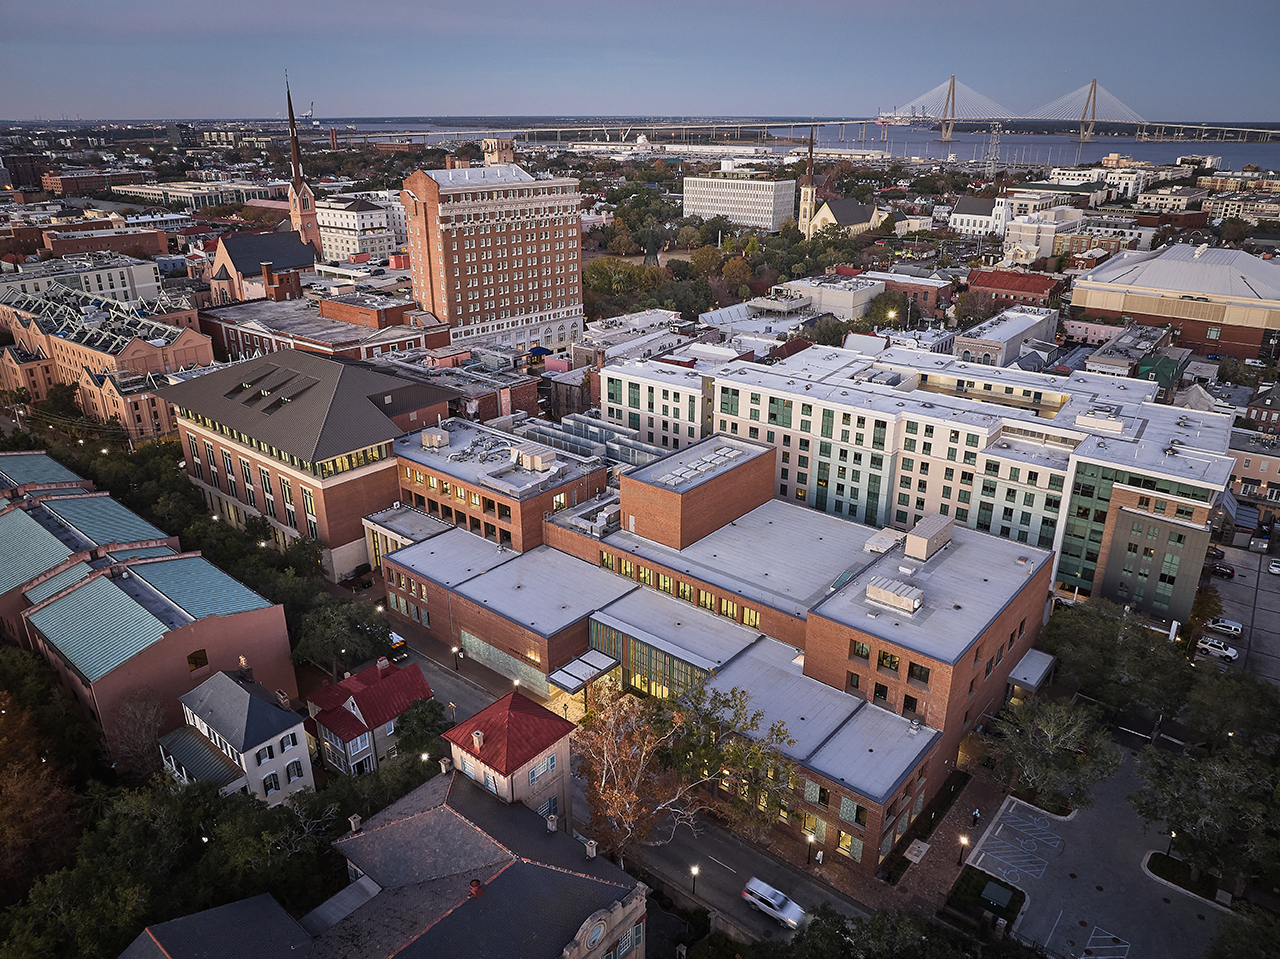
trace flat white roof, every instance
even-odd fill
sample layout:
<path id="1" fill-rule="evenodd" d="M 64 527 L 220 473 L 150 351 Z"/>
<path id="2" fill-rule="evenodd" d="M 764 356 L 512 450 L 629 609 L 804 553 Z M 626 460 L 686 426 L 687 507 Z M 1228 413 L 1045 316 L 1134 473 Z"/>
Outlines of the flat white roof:
<path id="1" fill-rule="evenodd" d="M 451 588 L 512 560 L 518 555 L 462 528 L 456 528 L 450 531 L 387 554 L 386 559 L 401 566 L 422 578 L 447 588 Z"/>
<path id="2" fill-rule="evenodd" d="M 718 669 L 760 638 L 762 634 L 728 619 L 659 591 L 642 588 L 629 593 L 595 613 L 592 618 L 636 638 L 681 660 L 707 671 Z"/>
<path id="3" fill-rule="evenodd" d="M 627 472 L 628 479 L 654 486 L 684 492 L 710 479 L 723 474 L 761 456 L 777 457 L 774 446 L 745 440 L 725 434 L 716 434 Z"/>

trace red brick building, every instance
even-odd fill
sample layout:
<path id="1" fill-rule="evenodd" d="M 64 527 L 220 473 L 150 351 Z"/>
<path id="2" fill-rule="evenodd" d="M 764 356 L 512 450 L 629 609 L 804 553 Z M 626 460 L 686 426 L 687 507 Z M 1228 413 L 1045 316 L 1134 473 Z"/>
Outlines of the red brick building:
<path id="1" fill-rule="evenodd" d="M 1050 306 L 1050 301 L 1060 296 L 1065 288 L 1064 280 L 1049 275 L 1008 271 L 993 271 L 974 269 L 969 273 L 968 282 L 970 291 L 984 292 L 991 296 L 996 305 L 1002 308 L 1012 305 L 1028 305 L 1046 308 Z"/>
<path id="2" fill-rule="evenodd" d="M 395 440 L 414 425 L 447 417 L 451 392 L 350 363 L 292 350 L 275 353 L 199 376 L 161 391 L 161 396 L 179 410 L 178 430 L 187 455 L 186 470 L 215 513 L 240 527 L 250 515 L 267 519 L 280 548 L 302 535 L 322 542 L 327 576 L 341 580 L 366 559 L 362 517 L 399 500 L 398 466 L 393 448 Z"/>
<path id="3" fill-rule="evenodd" d="M 61 257 L 67 254 L 103 251 L 116 252 L 139 257 L 151 256 L 168 253 L 167 239 L 164 231 L 135 228 L 117 229 L 45 230 L 43 234 L 43 245 L 53 256 Z"/>
<path id="4" fill-rule="evenodd" d="M 43 190 L 57 196 L 85 196 L 106 191 L 112 186 L 150 182 L 155 178 L 154 174 L 135 171 L 115 171 L 103 172 L 91 170 L 59 171 L 42 173 L 40 184 Z"/>

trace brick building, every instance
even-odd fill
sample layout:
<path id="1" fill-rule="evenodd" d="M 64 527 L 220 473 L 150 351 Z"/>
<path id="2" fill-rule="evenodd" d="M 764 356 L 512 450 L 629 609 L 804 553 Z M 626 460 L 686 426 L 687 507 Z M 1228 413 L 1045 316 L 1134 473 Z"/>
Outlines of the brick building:
<path id="1" fill-rule="evenodd" d="M 434 422 L 447 414 L 451 392 L 357 365 L 289 349 L 208 373 L 162 390 L 160 395 L 179 410 L 178 425 L 189 477 L 205 495 L 213 512 L 240 527 L 250 515 L 267 519 L 279 548 L 302 535 L 322 542 L 327 576 L 340 580 L 366 560 L 361 517 L 398 500 L 398 466 L 393 449 L 394 441 L 417 423 Z"/>
<path id="2" fill-rule="evenodd" d="M 137 257 L 168 253 L 168 243 L 164 231 L 135 228 L 114 229 L 48 230 L 43 232 L 44 248 L 58 258 L 73 253 L 100 252 L 115 252 Z"/>
<path id="3" fill-rule="evenodd" d="M 210 267 L 209 279 L 214 303 L 227 303 L 260 298 L 286 298 L 269 296 L 273 278 L 293 272 L 310 272 L 315 265 L 315 252 L 295 232 L 239 233 L 222 236 Z M 300 288 L 296 287 L 293 299 L 300 295 Z"/>
<path id="4" fill-rule="evenodd" d="M 522 351 L 539 347 L 559 352 L 567 350 L 583 331 L 578 181 L 570 178 L 535 179 L 516 165 L 497 165 L 480 168 L 417 171 L 405 180 L 401 196 L 405 211 L 415 299 L 425 309 L 449 324 L 454 342 L 478 341 L 513 346 Z"/>
<path id="5" fill-rule="evenodd" d="M 1053 565 L 1050 552 L 953 526 L 953 520 L 934 514 L 905 536 L 856 524 L 772 499 L 774 452 L 769 446 L 720 435 L 626 473 L 619 493 L 556 513 L 545 520 L 544 547 L 516 556 L 454 530 L 387 555 L 383 559 L 393 617 L 457 647 L 540 695 L 577 696 L 603 675 L 648 695 L 671 696 L 698 679 L 747 690 L 768 724 L 781 719 L 797 743 L 786 751 L 796 768 L 796 788 L 776 827 L 795 836 L 808 835 L 832 858 L 870 876 L 948 775 L 963 737 L 999 709 L 1011 692 L 1009 673 L 1034 644 L 1045 615 Z M 412 597 L 417 617 L 403 615 L 402 596 Z M 974 570 L 981 570 L 983 589 L 973 589 Z"/>
<path id="6" fill-rule="evenodd" d="M 154 180 L 154 173 L 138 171 L 65 170 L 56 172 L 47 172 L 42 174 L 40 184 L 43 190 L 56 196 L 86 196 L 103 192 L 114 186 L 145 183 Z"/>
<path id="7" fill-rule="evenodd" d="M 967 280 L 970 291 L 983 292 L 991 296 L 996 305 L 1003 308 L 1014 304 L 1046 308 L 1050 306 L 1050 301 L 1059 297 L 1065 288 L 1064 280 L 1050 275 L 1004 271 L 992 271 L 973 269 Z"/>
<path id="8" fill-rule="evenodd" d="M 937 319 L 945 317 L 947 308 L 951 305 L 953 287 L 949 280 L 874 271 L 866 271 L 859 274 L 865 279 L 883 282 L 885 291 L 902 294 L 909 302 L 908 313 L 901 318 L 905 324 L 921 319 Z"/>

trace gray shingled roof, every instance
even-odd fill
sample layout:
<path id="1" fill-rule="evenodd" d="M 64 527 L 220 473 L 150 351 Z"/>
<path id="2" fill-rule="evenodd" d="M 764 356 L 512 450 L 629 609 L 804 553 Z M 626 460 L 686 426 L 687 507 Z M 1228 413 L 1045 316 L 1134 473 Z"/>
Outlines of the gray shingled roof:
<path id="1" fill-rule="evenodd" d="M 242 753 L 250 752 L 300 723 L 303 719 L 298 714 L 282 709 L 276 702 L 275 696 L 258 683 L 240 679 L 235 674 L 223 671 L 213 675 L 199 686 L 178 698 L 191 712 L 217 731 L 233 748 Z"/>
<path id="2" fill-rule="evenodd" d="M 422 409 L 459 395 L 451 389 L 423 384 L 342 361 L 300 351 L 284 350 L 197 377 L 158 391 L 163 398 L 312 464 L 394 439 L 404 432 L 389 417 L 411 410 Z"/>
<path id="3" fill-rule="evenodd" d="M 984 217 L 991 216 L 995 208 L 996 202 L 995 198 L 984 198 L 973 196 L 965 196 L 958 199 L 952 211 L 953 215 L 979 216 Z"/>
<path id="4" fill-rule="evenodd" d="M 276 272 L 297 269 L 311 269 L 314 265 L 316 257 L 313 247 L 303 241 L 298 233 L 290 231 L 282 233 L 247 233 L 224 235 L 221 240 L 237 272 L 244 276 L 261 276 L 261 263 L 270 262 Z"/>
<path id="5" fill-rule="evenodd" d="M 311 939 L 297 922 L 267 893 L 181 918 L 147 927 L 121 955 L 118 959 L 243 959 L 247 954 L 257 959 L 305 959 L 311 954 Z"/>
<path id="6" fill-rule="evenodd" d="M 853 199 L 837 199 L 827 201 L 826 205 L 839 224 L 843 226 L 855 225 L 870 222 L 875 214 L 875 209 L 873 205 L 861 203 Z"/>

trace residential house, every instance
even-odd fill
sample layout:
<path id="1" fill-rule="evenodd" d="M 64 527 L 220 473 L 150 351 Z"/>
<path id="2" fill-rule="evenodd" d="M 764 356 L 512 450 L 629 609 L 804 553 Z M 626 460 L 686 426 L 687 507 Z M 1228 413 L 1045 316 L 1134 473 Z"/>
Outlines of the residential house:
<path id="1" fill-rule="evenodd" d="M 416 702 L 433 698 L 433 693 L 418 665 L 398 666 L 381 656 L 375 664 L 337 683 L 323 686 L 309 696 L 307 706 L 316 737 L 323 745 L 323 757 L 329 767 L 345 774 L 371 772 L 396 754 L 396 723 L 401 714 Z"/>

